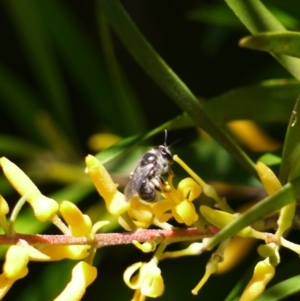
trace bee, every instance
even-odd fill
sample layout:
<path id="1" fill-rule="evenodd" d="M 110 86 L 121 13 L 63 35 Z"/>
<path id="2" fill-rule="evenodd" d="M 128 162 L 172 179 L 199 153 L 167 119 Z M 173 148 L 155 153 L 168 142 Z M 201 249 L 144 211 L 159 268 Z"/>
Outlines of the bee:
<path id="1" fill-rule="evenodd" d="M 139 161 L 134 171 L 130 175 L 130 179 L 124 190 L 125 198 L 129 201 L 136 196 L 138 196 L 143 200 L 149 202 L 157 201 L 159 198 L 159 194 L 166 191 L 166 184 L 162 176 L 162 175 L 166 173 L 173 174 L 171 167 L 173 163 L 172 155 L 169 149 L 171 147 L 166 145 L 167 136 L 167 132 L 165 129 L 165 140 L 163 145 L 159 145 L 150 150 L 143 155 Z"/>

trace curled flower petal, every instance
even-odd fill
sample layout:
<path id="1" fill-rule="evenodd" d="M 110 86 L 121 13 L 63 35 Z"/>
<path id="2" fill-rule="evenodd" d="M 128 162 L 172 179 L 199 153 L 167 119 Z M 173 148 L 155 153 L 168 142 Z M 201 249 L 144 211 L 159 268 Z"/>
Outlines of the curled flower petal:
<path id="1" fill-rule="evenodd" d="M 112 179 L 104 167 L 95 156 L 87 155 L 86 160 L 87 170 L 96 188 L 99 193 L 103 198 L 106 204 L 108 210 L 113 216 L 118 216 L 122 214 L 127 211 L 130 207 L 130 203 L 126 201 L 125 196 L 117 190 L 117 186 Z"/>
<path id="2" fill-rule="evenodd" d="M 60 211 L 64 219 L 69 226 L 70 229 L 73 236 L 78 237 L 83 236 L 87 236 L 91 233 L 92 227 L 92 222 L 89 216 L 82 214 L 82 213 L 76 205 L 68 201 L 63 201 L 60 206 Z"/>
<path id="3" fill-rule="evenodd" d="M 132 289 L 138 289 L 141 285 L 141 280 L 142 280 L 139 274 L 135 276 L 133 276 L 141 267 L 141 266 L 145 264 L 142 262 L 137 262 L 128 267 L 125 271 L 123 275 L 123 279 L 127 286 Z"/>
<path id="4" fill-rule="evenodd" d="M 83 261 L 77 263 L 76 266 L 75 266 L 72 271 L 72 276 L 71 280 L 67 285 L 63 291 L 54 301 L 80 301 L 83 296 L 85 292 L 87 287 L 94 281 L 97 275 L 97 271 L 96 267 L 92 266 L 87 263 Z"/>
<path id="5" fill-rule="evenodd" d="M 269 281 L 274 277 L 275 271 L 274 267 L 268 262 L 268 258 L 266 260 L 258 262 L 258 263 L 255 268 L 254 271 L 252 278 L 245 289 L 240 299 L 240 301 L 251 301 L 256 299 L 264 290 Z"/>
<path id="6" fill-rule="evenodd" d="M 257 249 L 257 250 L 261 257 L 268 258 L 268 262 L 274 267 L 278 265 L 280 263 L 280 259 L 279 248 L 277 244 L 273 243 L 271 243 L 264 245 L 260 245 Z"/>
<path id="7" fill-rule="evenodd" d="M 202 190 L 201 186 L 199 186 L 196 182 L 196 181 L 191 178 L 186 178 L 179 182 L 177 189 L 178 193 L 180 194 L 182 199 L 186 199 L 189 201 L 191 201 L 197 198 L 201 194 Z"/>
<path id="8" fill-rule="evenodd" d="M 198 220 L 198 215 L 195 210 L 195 206 L 190 202 L 187 200 L 183 200 L 180 204 L 176 205 L 174 209 L 173 208 L 174 217 L 178 222 L 183 223 L 184 223 L 189 226 L 193 224 L 192 223 Z"/>
<path id="9" fill-rule="evenodd" d="M 164 291 L 164 284 L 160 269 L 157 266 L 154 262 L 150 261 L 149 263 L 138 262 L 128 267 L 124 273 L 123 277 L 124 281 L 131 289 L 140 290 L 142 295 L 150 297 L 155 298 L 162 295 Z M 139 271 L 134 277 L 133 275 L 139 270 Z"/>
<path id="10" fill-rule="evenodd" d="M 26 196 L 26 199 L 33 209 L 36 217 L 38 220 L 43 222 L 50 219 L 52 215 L 58 211 L 58 203 L 54 200 L 42 195 L 38 188 L 22 170 L 13 163 L 3 156 L 0 160 L 0 163 L 3 169 L 3 171 L 6 177 L 13 186 L 19 193 L 22 196 Z"/>
<path id="11" fill-rule="evenodd" d="M 135 240 L 132 241 L 132 242 L 134 245 L 145 253 L 153 252 L 156 249 L 157 245 L 157 241 L 153 240 L 151 240 L 147 241 L 142 244 Z"/>
<path id="12" fill-rule="evenodd" d="M 171 212 L 172 208 L 174 207 L 174 203 L 167 199 L 165 199 L 163 200 L 158 202 L 154 204 L 153 203 L 152 210 L 153 212 L 156 217 L 159 221 L 160 222 L 165 222 L 169 220 L 173 215 Z"/>

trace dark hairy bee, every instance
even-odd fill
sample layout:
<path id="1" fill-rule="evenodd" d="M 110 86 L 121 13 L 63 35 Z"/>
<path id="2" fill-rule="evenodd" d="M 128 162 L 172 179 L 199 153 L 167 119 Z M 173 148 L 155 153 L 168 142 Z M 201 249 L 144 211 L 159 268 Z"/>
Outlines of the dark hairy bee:
<path id="1" fill-rule="evenodd" d="M 139 161 L 137 166 L 134 171 L 130 175 L 130 179 L 128 183 L 125 188 L 124 193 L 127 201 L 130 201 L 133 197 L 138 196 L 143 200 L 149 202 L 157 201 L 159 198 L 159 194 L 165 191 L 166 184 L 164 180 L 161 175 L 167 173 L 172 173 L 171 166 L 173 164 L 173 160 L 172 155 L 169 149 L 170 146 L 166 146 L 167 132 L 165 129 L 165 140 L 163 145 L 159 145 L 155 147 L 149 151 L 145 153 Z"/>

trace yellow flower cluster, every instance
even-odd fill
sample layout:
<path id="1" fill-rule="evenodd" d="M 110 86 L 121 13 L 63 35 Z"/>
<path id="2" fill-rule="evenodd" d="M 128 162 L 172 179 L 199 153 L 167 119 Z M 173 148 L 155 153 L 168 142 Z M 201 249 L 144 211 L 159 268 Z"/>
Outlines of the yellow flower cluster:
<path id="1" fill-rule="evenodd" d="M 15 281 L 25 276 L 28 272 L 27 264 L 30 260 L 43 261 L 60 260 L 66 258 L 79 261 L 73 268 L 71 279 L 63 291 L 55 300 L 80 300 L 85 292 L 86 288 L 93 282 L 97 275 L 97 269 L 92 266 L 93 257 L 95 253 L 95 233 L 108 222 L 102 221 L 93 225 L 90 217 L 82 213 L 77 206 L 68 201 L 64 201 L 59 204 L 54 200 L 43 195 L 35 185 L 24 172 L 6 158 L 2 157 L 0 163 L 6 177 L 21 196 L 19 203 L 12 212 L 10 222 L 7 222 L 6 216 L 9 210 L 4 198 L 0 196 L 0 223 L 6 234 L 14 235 L 13 223 L 23 203 L 27 201 L 31 206 L 37 219 L 42 222 L 51 220 L 64 234 L 86 238 L 87 245 L 45 246 L 34 247 L 21 240 L 15 245 L 10 247 L 7 252 L 3 272 L 0 276 L 0 300 L 4 296 Z M 87 172 L 90 176 L 96 188 L 105 201 L 107 211 L 119 219 L 119 223 L 127 230 L 134 231 L 141 228 L 148 228 L 152 225 L 159 225 L 162 229 L 173 227 L 166 222 L 173 218 L 178 222 L 187 226 L 196 225 L 200 216 L 207 225 L 212 225 L 221 229 L 233 221 L 237 217 L 232 212 L 225 200 L 219 197 L 213 187 L 207 184 L 191 170 L 175 155 L 174 159 L 192 176 L 181 180 L 175 189 L 173 182 L 174 175 L 170 174 L 166 184 L 168 188 L 163 194 L 160 201 L 152 203 L 145 202 L 136 197 L 129 201 L 125 197 L 104 167 L 95 156 L 87 155 L 86 160 Z M 193 243 L 182 251 L 164 252 L 169 243 L 176 242 L 176 238 L 168 238 L 158 237 L 143 243 L 132 241 L 134 245 L 144 252 L 156 252 L 149 262 L 137 262 L 127 268 L 124 274 L 124 280 L 128 287 L 136 291 L 132 301 L 142 301 L 149 297 L 155 298 L 161 296 L 164 291 L 164 283 L 158 263 L 163 259 L 189 255 L 197 255 L 205 249 L 205 243 Z M 265 240 L 266 244 L 258 248 L 259 253 L 264 259 L 256 265 L 252 278 L 245 289 L 240 300 L 245 301 L 255 300 L 264 290 L 266 286 L 275 274 L 275 266 L 280 262 L 279 251 L 280 245 L 287 244 L 282 235 L 290 227 L 295 211 L 295 203 L 283 207 L 279 213 L 278 228 L 272 240 L 267 242 L 268 233 L 262 233 L 249 226 L 239 231 L 236 235 L 242 237 L 250 237 Z M 191 291 L 196 294 L 212 274 L 218 270 L 218 265 L 223 259 L 225 250 L 231 240 L 227 239 L 221 243 L 207 264 L 205 274 L 196 287 Z M 256 167 L 260 178 L 268 194 L 272 194 L 281 188 L 280 182 L 271 170 L 260 161 Z M 194 202 L 202 193 L 214 200 L 219 211 L 207 206 L 195 207 Z M 58 217 L 57 212 L 61 215 L 64 222 Z"/>
<path id="2" fill-rule="evenodd" d="M 97 269 L 87 262 L 93 261 L 90 257 L 92 253 L 90 245 L 42 246 L 36 248 L 30 245 L 26 242 L 20 239 L 18 243 L 8 248 L 3 268 L 3 272 L 0 276 L 0 298 L 1 300 L 16 280 L 26 276 L 28 272 L 27 264 L 30 260 L 35 261 L 51 261 L 65 259 L 79 260 L 86 259 L 86 261 L 79 261 L 72 270 L 72 278 L 63 291 L 55 300 L 80 300 L 85 292 L 87 286 L 93 282 L 97 274 Z M 93 226 L 89 217 L 81 212 L 75 204 L 64 200 L 60 205 L 54 200 L 43 195 L 36 186 L 22 170 L 6 158 L 2 157 L 0 161 L 1 166 L 6 177 L 15 189 L 23 196 L 13 211 L 10 223 L 12 225 L 21 206 L 25 200 L 31 205 L 37 219 L 43 222 L 48 220 L 51 221 L 64 231 L 67 229 L 69 233 L 75 237 L 84 236 L 92 243 L 94 239 L 95 232 L 108 222 L 101 222 L 97 223 Z M 14 235 L 14 229 L 10 227 L 6 219 L 6 215 L 9 211 L 8 205 L 2 196 L 0 198 L 0 223 L 6 234 Z M 56 214 L 59 210 L 69 228 L 69 230 Z"/>
<path id="3" fill-rule="evenodd" d="M 105 201 L 108 212 L 115 216 L 121 217 L 123 219 L 119 219 L 121 225 L 128 230 L 134 230 L 137 228 L 148 228 L 156 217 L 158 221 L 163 223 L 174 217 L 178 223 L 182 223 L 188 226 L 192 225 L 198 218 L 195 207 L 192 202 L 201 194 L 202 190 L 201 186 L 196 181 L 191 178 L 186 178 L 179 183 L 177 189 L 175 189 L 172 183 L 173 176 L 169 177 L 168 185 L 171 187 L 168 192 L 164 193 L 164 198 L 160 201 L 153 204 L 144 202 L 135 196 L 129 203 L 123 194 L 117 189 L 117 185 L 115 184 L 106 170 L 96 157 L 89 155 L 86 159 L 87 171 L 99 193 Z M 132 222 L 134 223 L 132 227 Z"/>
<path id="4" fill-rule="evenodd" d="M 295 202 L 282 208 L 279 213 L 278 228 L 270 243 L 270 234 L 257 231 L 249 226 L 235 234 L 242 237 L 250 237 L 265 240 L 267 244 L 259 247 L 258 250 L 259 254 L 266 259 L 257 263 L 252 277 L 245 289 L 239 301 L 251 301 L 256 299 L 264 291 L 266 286 L 273 277 L 275 273 L 275 267 L 280 261 L 279 252 L 278 252 L 280 245 L 284 242 L 288 248 L 289 246 L 282 237 L 283 233 L 291 226 L 293 217 L 295 212 Z M 207 206 L 201 206 L 200 211 L 204 218 L 210 223 L 221 229 L 235 219 L 236 215 L 226 212 L 218 210 L 215 210 Z M 267 167 L 264 163 L 258 162 L 256 166 L 257 171 L 263 185 L 268 194 L 273 194 L 281 188 L 281 184 L 271 169 Z M 193 291 L 195 295 L 207 280 L 211 274 L 217 271 L 218 261 L 221 260 L 225 250 L 221 244 L 218 251 L 214 253 L 210 261 L 207 266 L 205 275 L 204 276 Z M 226 247 L 228 242 L 224 241 Z M 292 245 L 291 249 L 296 250 Z"/>

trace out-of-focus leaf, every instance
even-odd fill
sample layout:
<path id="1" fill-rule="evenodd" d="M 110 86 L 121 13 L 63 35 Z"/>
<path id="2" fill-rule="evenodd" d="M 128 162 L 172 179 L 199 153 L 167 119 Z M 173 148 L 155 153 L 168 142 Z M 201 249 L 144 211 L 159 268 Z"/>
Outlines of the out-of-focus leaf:
<path id="1" fill-rule="evenodd" d="M 104 124 L 109 124 L 122 135 L 126 136 L 128 134 L 124 121 L 121 126 L 120 120 L 123 118 L 122 107 L 117 104 L 115 100 L 100 56 L 92 42 L 88 34 L 68 8 L 64 2 L 55 0 L 49 1 L 36 1 L 39 7 L 45 21 L 50 30 L 58 52 L 61 57 L 64 64 L 66 64 L 68 74 L 74 79 L 75 84 L 79 91 L 83 100 L 84 106 L 90 106 L 97 117 Z"/>
<path id="2" fill-rule="evenodd" d="M 226 2 L 245 26 L 253 35 L 258 34 L 262 32 L 281 32 L 285 31 L 285 28 L 274 16 L 264 5 L 261 1 L 257 0 L 238 1 L 234 0 L 225 0 Z M 274 58 L 286 69 L 297 79 L 300 81 L 300 60 L 295 58 L 279 54 L 273 54 Z"/>
<path id="3" fill-rule="evenodd" d="M 218 122 L 225 123 L 232 120 L 245 119 L 250 119 L 256 121 L 268 123 L 269 122 L 287 122 L 292 114 L 293 106 L 299 94 L 300 88 L 299 82 L 292 80 L 281 79 L 283 80 L 274 80 L 264 81 L 255 85 L 235 89 L 215 97 L 204 103 L 204 107 L 210 115 L 218 121 Z"/>
<path id="4" fill-rule="evenodd" d="M 39 104 L 39 100 L 33 90 L 32 90 L 6 68 L 0 64 L 0 97 L 1 95 L 0 107 L 3 114 L 4 111 L 7 117 L 8 115 L 10 119 L 14 121 L 14 124 L 18 126 L 19 131 L 34 140 L 41 142 L 45 142 L 41 132 L 38 126 L 38 115 L 41 110 L 41 105 Z"/>
<path id="5" fill-rule="evenodd" d="M 108 76 L 110 77 L 110 81 L 112 85 L 113 91 L 118 107 L 122 109 L 122 118 L 120 121 L 121 127 L 126 128 L 128 133 L 135 133 L 142 132 L 146 131 L 146 117 L 144 112 L 140 104 L 123 71 L 117 60 L 114 52 L 114 48 L 112 40 L 111 33 L 110 29 L 106 21 L 104 16 L 99 12 L 98 13 L 100 32 L 100 37 L 102 40 L 103 49 L 105 54 L 107 67 Z"/>
<path id="6" fill-rule="evenodd" d="M 242 25 L 238 18 L 224 5 L 220 4 L 221 5 L 206 5 L 194 10 L 189 12 L 187 15 L 188 18 L 195 21 L 199 21 L 212 24 L 225 26 L 238 27 L 242 28 Z"/>
<path id="7" fill-rule="evenodd" d="M 239 43 L 239 46 L 247 48 L 275 53 L 300 58 L 300 32 L 291 32 L 285 31 L 287 32 L 276 32 L 257 34 L 253 36 L 250 36 L 242 38 Z"/>
<path id="8" fill-rule="evenodd" d="M 262 162 L 268 166 L 277 165 L 279 165 L 281 162 L 281 158 L 278 156 L 271 153 L 267 153 L 265 154 L 258 159 L 258 161 Z"/>
<path id="9" fill-rule="evenodd" d="M 216 25 L 235 27 L 241 27 L 241 21 L 223 4 L 218 4 L 212 5 L 204 5 L 199 8 L 193 10 L 188 13 L 188 18 L 192 20 L 197 21 L 203 22 Z M 269 6 L 270 11 L 284 26 L 290 29 L 295 29 L 299 28 L 299 20 L 291 15 L 273 6 Z"/>
<path id="10" fill-rule="evenodd" d="M 216 124 L 214 120 L 204 111 L 203 107 L 189 89 L 164 61 L 152 47 L 138 29 L 124 9 L 118 0 L 100 0 L 100 7 L 111 25 L 114 29 L 130 53 L 146 72 L 178 106 L 190 116 L 196 124 L 200 126 L 218 141 L 241 165 L 251 173 L 256 175 L 254 164 L 244 151 L 240 147 L 225 130 L 222 126 Z"/>
<path id="11" fill-rule="evenodd" d="M 22 158 L 35 158 L 48 150 L 44 149 L 39 146 L 19 138 L 5 135 L 0 135 L 0 152 L 1 156 L 6 156 Z"/>
<path id="12" fill-rule="evenodd" d="M 289 296 L 300 292 L 300 285 L 299 287 L 300 279 L 300 275 L 298 275 L 293 277 L 279 283 L 269 288 L 260 296 L 255 300 L 258 301 L 278 301 L 283 300 Z"/>
<path id="13" fill-rule="evenodd" d="M 43 98 L 45 99 L 44 106 L 48 108 L 52 113 L 59 120 L 61 125 L 65 127 L 69 135 L 71 134 L 75 137 L 71 123 L 71 111 L 69 106 L 69 102 L 65 85 L 60 71 L 52 50 L 51 41 L 49 37 L 49 33 L 46 28 L 43 20 L 35 2 L 35 0 L 25 0 L 20 2 L 16 1 L 5 1 L 9 11 L 15 22 L 18 31 L 20 35 L 20 40 L 22 41 L 33 71 L 44 92 Z"/>

